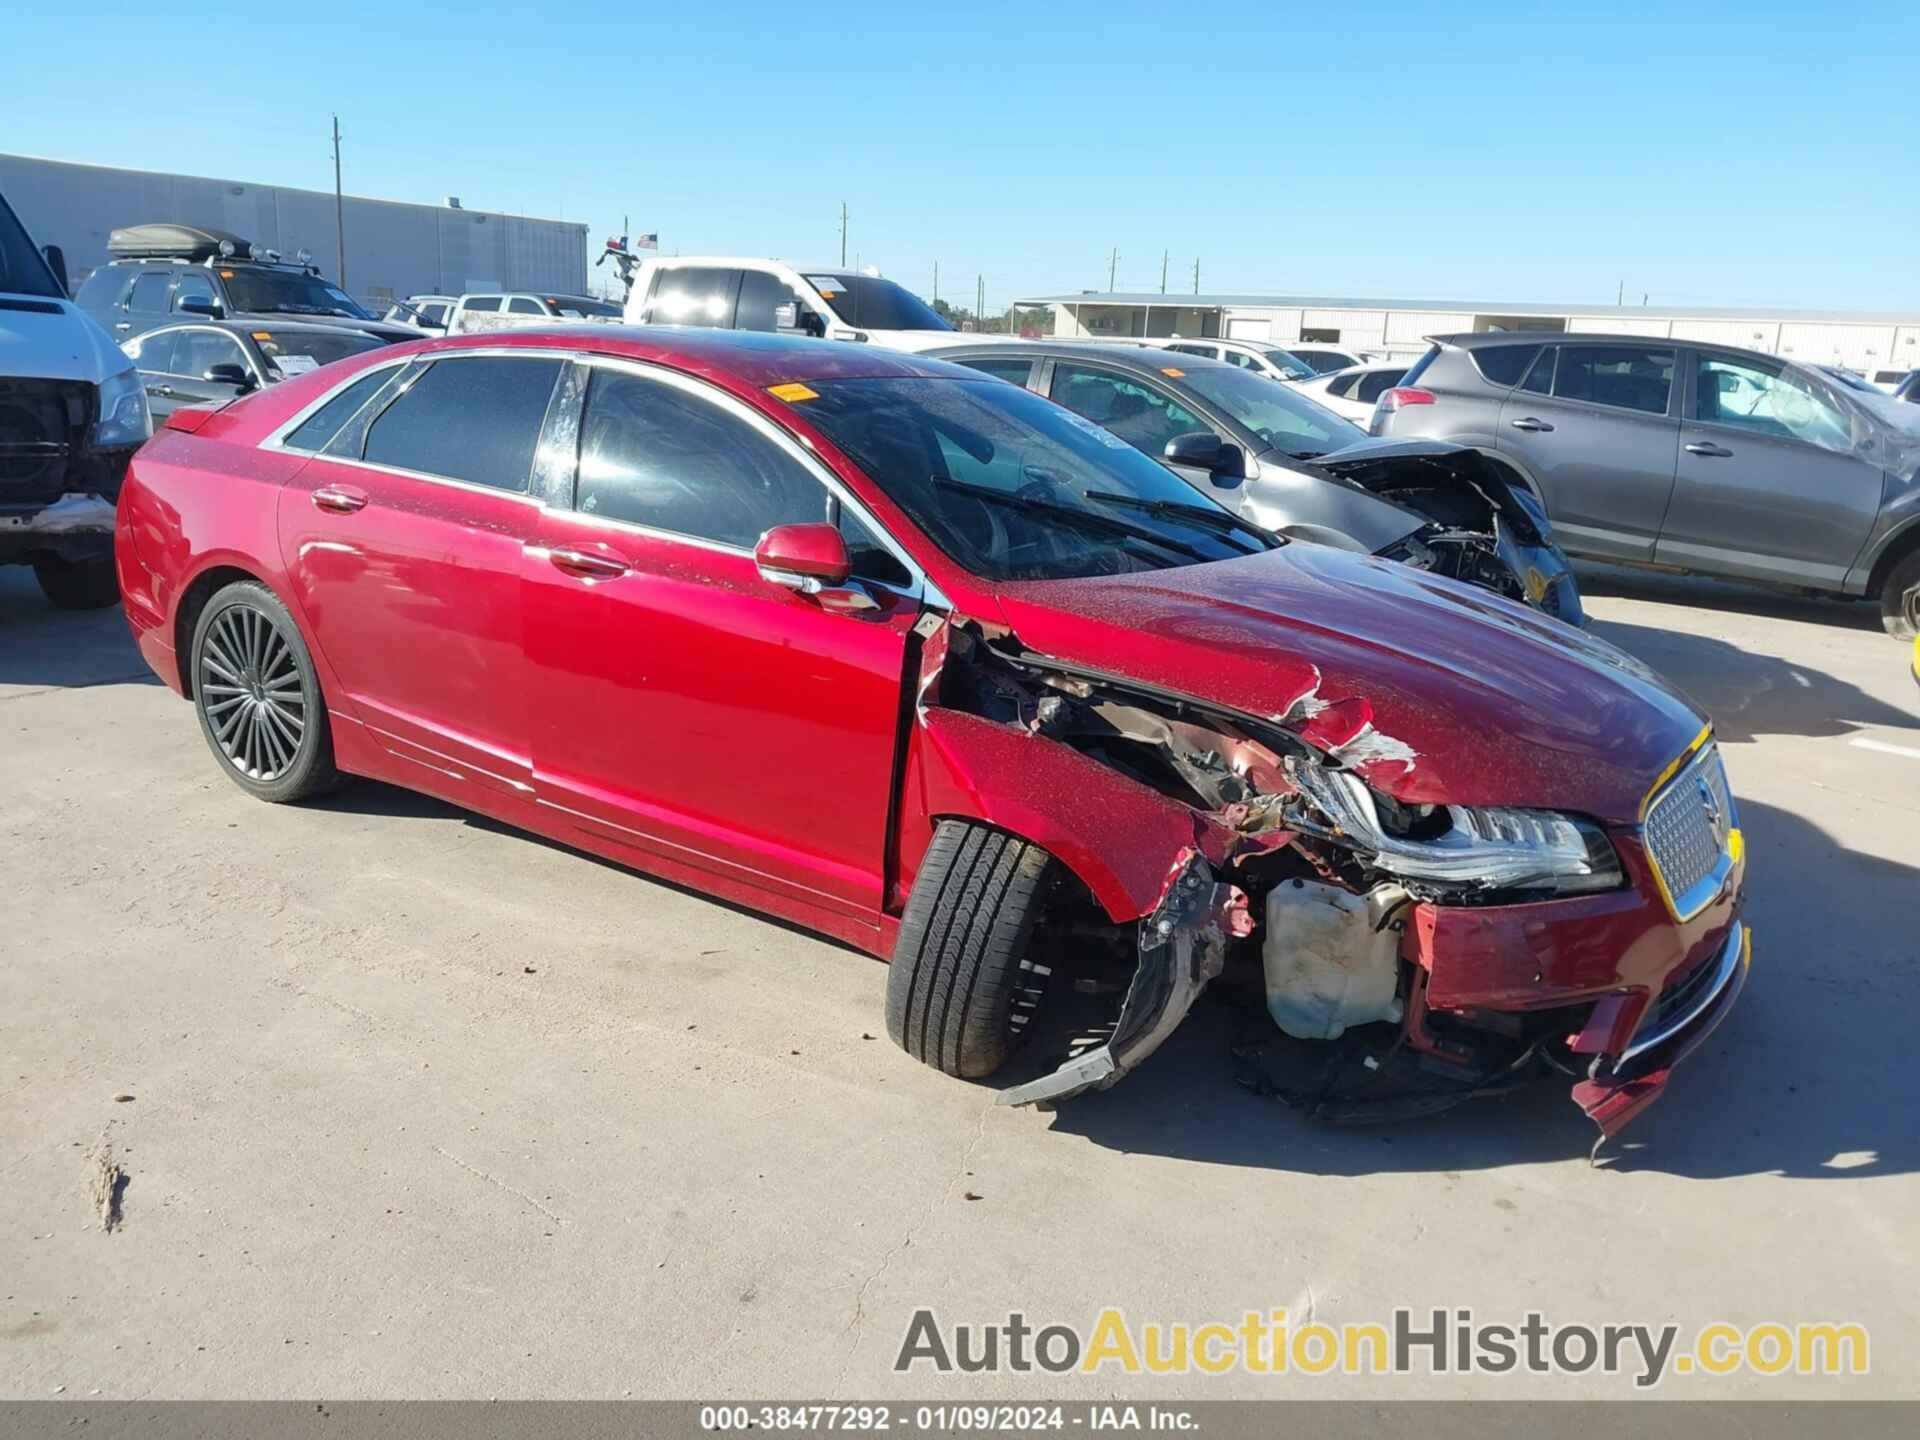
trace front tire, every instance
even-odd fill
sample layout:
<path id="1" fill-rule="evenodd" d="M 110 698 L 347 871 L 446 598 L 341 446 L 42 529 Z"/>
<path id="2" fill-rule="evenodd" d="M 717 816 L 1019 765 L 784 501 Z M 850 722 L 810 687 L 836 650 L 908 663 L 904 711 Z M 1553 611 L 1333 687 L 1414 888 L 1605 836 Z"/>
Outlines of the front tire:
<path id="1" fill-rule="evenodd" d="M 254 797 L 276 804 L 303 800 L 332 787 L 337 781 L 326 709 L 312 660 L 287 609 L 271 591 L 256 582 L 236 582 L 216 592 L 197 618 L 190 649 L 195 707 L 206 740 L 228 777 Z"/>
<path id="2" fill-rule="evenodd" d="M 1047 851 L 1016 836 L 970 821 L 942 820 L 919 869 L 904 912 L 888 977 L 886 1019 L 889 1036 L 912 1056 L 947 1074 L 968 1079 L 986 1077 L 1006 1062 L 1027 1032 L 1047 979 L 1027 953 L 1038 923 L 1064 871 Z"/>
<path id="3" fill-rule="evenodd" d="M 1882 623 L 1887 632 L 1898 640 L 1911 641 L 1920 622 L 1920 600 L 1914 593 L 1920 586 L 1920 548 L 1893 565 L 1882 588 L 1880 598 Z"/>
<path id="4" fill-rule="evenodd" d="M 37 581 L 49 602 L 56 608 L 64 610 L 89 610 L 111 606 L 120 599 L 114 558 L 109 555 L 80 561 L 68 561 L 50 557 L 35 559 L 33 566 Z"/>

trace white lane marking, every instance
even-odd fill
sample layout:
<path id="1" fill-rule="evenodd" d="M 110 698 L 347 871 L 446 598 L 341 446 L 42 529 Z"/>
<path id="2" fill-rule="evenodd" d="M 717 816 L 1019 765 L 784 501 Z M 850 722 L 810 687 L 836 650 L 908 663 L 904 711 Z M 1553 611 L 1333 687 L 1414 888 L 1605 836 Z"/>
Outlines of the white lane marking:
<path id="1" fill-rule="evenodd" d="M 1851 746 L 1871 751 L 1920 760 L 1920 748 L 1899 745 L 1867 738 L 1854 738 L 1849 741 Z"/>

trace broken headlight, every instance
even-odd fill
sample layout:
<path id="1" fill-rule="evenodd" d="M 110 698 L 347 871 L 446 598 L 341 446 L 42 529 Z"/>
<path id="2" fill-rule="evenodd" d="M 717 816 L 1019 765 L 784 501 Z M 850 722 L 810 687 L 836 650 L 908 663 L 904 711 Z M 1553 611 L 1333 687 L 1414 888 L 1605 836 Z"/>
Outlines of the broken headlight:
<path id="1" fill-rule="evenodd" d="M 1605 834 L 1590 820 L 1556 811 L 1503 807 L 1437 805 L 1416 813 L 1376 795 L 1357 775 L 1312 764 L 1296 764 L 1293 773 L 1302 793 L 1330 824 L 1324 835 L 1367 855 L 1378 868 L 1396 877 L 1439 885 L 1501 890 L 1545 890 L 1569 895 L 1616 888 L 1624 881 L 1618 858 Z"/>
<path id="2" fill-rule="evenodd" d="M 93 446 L 104 448 L 141 444 L 152 435 L 151 417 L 141 376 L 135 368 L 130 368 L 107 378 L 99 387 L 99 418 L 93 426 L 90 441 Z"/>

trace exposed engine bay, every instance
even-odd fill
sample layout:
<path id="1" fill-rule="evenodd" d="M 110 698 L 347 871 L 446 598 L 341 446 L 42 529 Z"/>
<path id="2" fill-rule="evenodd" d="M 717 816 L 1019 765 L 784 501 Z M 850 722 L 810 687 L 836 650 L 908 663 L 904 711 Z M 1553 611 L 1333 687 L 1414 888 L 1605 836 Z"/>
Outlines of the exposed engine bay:
<path id="1" fill-rule="evenodd" d="M 1479 907 L 1617 888 L 1623 879 L 1611 844 L 1597 826 L 1551 812 L 1401 804 L 1362 779 L 1359 769 L 1415 763 L 1413 752 L 1374 729 L 1364 703 L 1302 695 L 1286 715 L 1266 720 L 1026 652 L 1006 630 L 955 618 L 928 651 L 919 706 L 961 711 L 1036 740 L 1060 743 L 1191 811 L 1194 839 L 1174 859 L 1157 906 L 1134 926 L 1114 926 L 1086 901 L 1053 931 L 1088 941 L 1082 979 L 1134 967 L 1119 1008 L 1100 1043 L 1079 1045 L 1055 1071 L 1002 1093 L 1003 1103 L 1047 1105 L 1114 1082 L 1158 1047 L 1211 980 L 1238 972 L 1244 989 L 1260 993 L 1271 1027 L 1235 1049 L 1242 1082 L 1327 1118 L 1352 1121 L 1425 1113 L 1516 1084 L 1544 1068 L 1577 1075 L 1564 1043 L 1593 1005 L 1517 1012 L 1438 1013 L 1427 1005 L 1427 973 L 1402 952 L 1416 904 Z M 1071 984 L 1072 967 L 1050 958 Z"/>

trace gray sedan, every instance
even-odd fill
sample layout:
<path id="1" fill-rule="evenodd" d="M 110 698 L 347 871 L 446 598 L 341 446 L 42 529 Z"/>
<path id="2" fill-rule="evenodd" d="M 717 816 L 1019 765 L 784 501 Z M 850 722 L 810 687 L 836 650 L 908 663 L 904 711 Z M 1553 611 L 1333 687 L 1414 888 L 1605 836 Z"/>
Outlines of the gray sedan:
<path id="1" fill-rule="evenodd" d="M 156 422 L 181 406 L 222 405 L 261 387 L 341 359 L 392 343 L 386 335 L 291 321 L 229 321 L 208 319 L 159 327 L 122 343 L 121 347 L 135 363 L 148 396 L 150 411 Z"/>
<path id="2" fill-rule="evenodd" d="M 1700 343 L 1622 336 L 1507 333 L 1442 336 L 1377 407 L 1370 426 L 1375 436 L 1442 438 L 1478 449 L 1541 498 L 1564 548 L 1574 554 L 1875 599 L 1890 633 L 1912 637 L 1903 596 L 1920 581 L 1920 408 L 1844 386 L 1817 369 L 1756 352 Z"/>
<path id="3" fill-rule="evenodd" d="M 1218 503 L 1266 529 L 1406 563 L 1506 595 L 1573 624 L 1585 624 L 1577 584 L 1534 498 L 1471 449 L 1432 441 L 1371 443 L 1361 429 L 1284 384 L 1224 362 L 1138 346 L 1051 341 L 1005 341 L 942 347 L 933 354 L 1044 394 L 1144 453 L 1161 460 Z"/>

